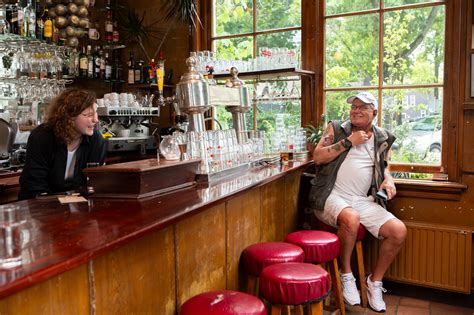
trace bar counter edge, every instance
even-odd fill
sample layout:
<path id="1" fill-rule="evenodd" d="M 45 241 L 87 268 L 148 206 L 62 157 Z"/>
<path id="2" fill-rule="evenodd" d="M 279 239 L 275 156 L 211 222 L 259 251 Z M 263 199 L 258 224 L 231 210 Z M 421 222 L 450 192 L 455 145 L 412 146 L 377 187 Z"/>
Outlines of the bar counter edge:
<path id="1" fill-rule="evenodd" d="M 222 250 L 225 254 L 225 285 L 209 285 L 209 289 L 240 289 L 242 280 L 237 271 L 232 277 L 228 277 L 229 269 L 238 269 L 240 250 L 252 242 L 282 240 L 287 233 L 295 229 L 297 224 L 297 202 L 300 174 L 312 161 L 301 162 L 291 162 L 287 165 L 253 168 L 244 173 L 208 186 L 198 186 L 154 197 L 137 200 L 90 198 L 87 203 L 68 204 L 62 205 L 56 200 L 30 200 L 15 202 L 22 208 L 26 209 L 30 217 L 27 238 L 29 242 L 23 251 L 24 265 L 17 269 L 0 271 L 1 276 L 0 295 L 0 312 L 9 310 L 22 301 L 23 290 L 37 291 L 38 287 L 62 277 L 68 278 L 70 274 L 79 274 L 82 291 L 87 292 L 89 304 L 84 313 L 95 313 L 97 296 L 97 272 L 94 276 L 94 262 L 101 261 L 101 256 L 112 256 L 124 246 L 141 242 L 145 239 L 152 239 L 162 231 L 170 231 L 173 241 L 166 246 L 174 246 L 173 260 L 176 265 L 178 260 L 179 235 L 196 226 L 198 236 L 207 225 L 209 230 L 215 229 L 228 242 L 231 237 L 246 239 L 251 233 L 253 241 L 249 240 L 239 248 L 239 252 L 228 253 L 228 244 L 217 250 L 205 249 L 206 255 L 222 256 Z M 183 282 L 175 275 L 175 296 L 162 312 L 171 314 L 175 312 L 185 297 L 201 290 L 196 287 L 184 291 L 177 288 Z M 205 210 L 207 215 L 200 216 L 200 222 L 185 230 L 179 229 Z M 242 228 L 249 228 L 252 232 L 239 229 L 231 233 L 233 218 L 242 223 Z M 180 249 L 190 246 L 188 254 L 193 255 L 194 250 L 201 250 L 183 242 Z M 229 254 L 237 261 L 229 264 Z M 214 218 L 206 212 L 217 214 Z M 248 219 L 248 209 L 252 209 Z M 199 264 L 197 257 L 193 263 Z M 144 246 L 145 251 L 151 249 Z"/>

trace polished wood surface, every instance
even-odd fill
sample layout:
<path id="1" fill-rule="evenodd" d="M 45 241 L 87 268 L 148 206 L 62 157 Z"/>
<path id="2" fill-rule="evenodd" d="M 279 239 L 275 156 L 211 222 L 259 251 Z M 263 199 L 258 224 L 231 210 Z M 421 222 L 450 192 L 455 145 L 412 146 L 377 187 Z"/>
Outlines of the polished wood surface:
<path id="1" fill-rule="evenodd" d="M 285 177 L 295 170 L 301 170 L 311 162 L 294 162 L 284 169 L 279 166 L 263 167 L 251 169 L 239 176 L 224 180 L 211 186 L 191 188 L 157 197 L 138 200 L 119 199 L 89 198 L 88 202 L 61 205 L 57 200 L 27 200 L 14 203 L 28 212 L 28 221 L 25 227 L 29 233 L 28 241 L 23 250 L 23 266 L 13 270 L 1 271 L 0 286 L 0 297 L 4 297 L 81 265 L 100 256 L 108 253 L 128 243 L 144 236 L 163 229 L 208 209 L 228 201 L 244 193 L 260 187 L 269 190 L 266 194 L 278 208 L 273 215 L 269 206 L 265 206 L 262 212 L 264 217 L 270 215 L 284 223 L 282 214 L 277 212 L 283 211 L 285 199 L 280 197 L 282 193 L 274 190 L 273 186 L 284 188 Z M 268 221 L 269 229 L 264 231 L 267 236 L 260 236 L 261 242 L 277 235 L 280 240 L 284 233 L 280 231 L 284 229 Z M 177 238 L 175 241 L 180 245 L 179 238 L 187 236 L 177 224 L 176 229 Z M 217 211 L 215 224 L 224 224 L 222 214 Z M 207 236 L 217 243 L 218 237 L 225 238 L 224 228 L 221 236 L 211 235 Z M 179 293 L 183 299 L 191 294 L 192 290 Z M 197 232 L 187 237 L 194 238 L 204 232 Z M 119 261 L 120 258 L 110 257 L 110 261 Z M 254 242 L 254 235 L 247 241 Z M 256 196 L 251 196 L 249 200 L 255 200 Z M 280 196 L 270 196 L 271 192 Z M 109 262 L 99 262 L 107 266 Z M 120 278 L 125 275 L 115 275 Z M 273 187 L 266 188 L 267 184 Z M 224 275 L 227 271 L 221 270 Z"/>
<path id="2" fill-rule="evenodd" d="M 142 198 L 156 195 L 194 185 L 197 171 L 200 160 L 196 159 L 184 161 L 159 161 L 155 158 L 149 159 L 83 169 L 89 179 L 89 185 L 93 185 L 96 196 L 115 198 Z"/>

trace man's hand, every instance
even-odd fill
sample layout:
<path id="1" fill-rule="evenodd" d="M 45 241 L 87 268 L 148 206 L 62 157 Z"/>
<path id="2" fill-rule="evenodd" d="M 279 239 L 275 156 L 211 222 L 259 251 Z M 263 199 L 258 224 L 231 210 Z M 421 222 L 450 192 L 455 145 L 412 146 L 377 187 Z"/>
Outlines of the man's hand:
<path id="1" fill-rule="evenodd" d="M 353 146 L 362 144 L 367 142 L 369 138 L 369 135 L 364 131 L 356 131 L 352 133 L 348 138 L 352 143 Z"/>
<path id="2" fill-rule="evenodd" d="M 387 192 L 388 200 L 390 200 L 395 197 L 396 193 L 396 189 L 392 176 L 386 174 L 384 180 L 380 186 L 379 189 L 385 189 Z"/>

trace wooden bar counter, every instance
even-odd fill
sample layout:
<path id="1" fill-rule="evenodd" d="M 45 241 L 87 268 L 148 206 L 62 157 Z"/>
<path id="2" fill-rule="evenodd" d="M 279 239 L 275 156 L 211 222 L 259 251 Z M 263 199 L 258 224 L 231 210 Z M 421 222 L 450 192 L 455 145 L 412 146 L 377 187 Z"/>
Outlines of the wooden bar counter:
<path id="1" fill-rule="evenodd" d="M 244 278 L 239 265 L 241 252 L 248 245 L 264 241 L 283 240 L 287 233 L 296 229 L 298 217 L 297 204 L 301 172 L 311 161 L 291 163 L 285 166 L 269 166 L 250 169 L 242 174 L 206 187 L 194 187 L 146 199 L 109 199 L 92 197 L 86 202 L 61 205 L 57 199 L 20 201 L 15 203 L 28 211 L 28 220 L 24 235 L 23 266 L 16 269 L 0 271 L 0 314 L 177 314 L 180 305 L 189 298 L 204 291 L 222 289 L 242 289 Z"/>

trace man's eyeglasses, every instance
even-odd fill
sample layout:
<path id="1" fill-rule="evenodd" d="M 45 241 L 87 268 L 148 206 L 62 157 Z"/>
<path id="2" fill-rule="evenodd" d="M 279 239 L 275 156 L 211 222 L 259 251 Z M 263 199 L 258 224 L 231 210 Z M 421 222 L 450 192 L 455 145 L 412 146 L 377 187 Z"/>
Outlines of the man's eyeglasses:
<path id="1" fill-rule="evenodd" d="M 365 104 L 361 105 L 351 105 L 351 110 L 354 111 L 358 110 L 361 111 L 366 111 L 373 107 L 372 106 L 371 104 Z"/>

